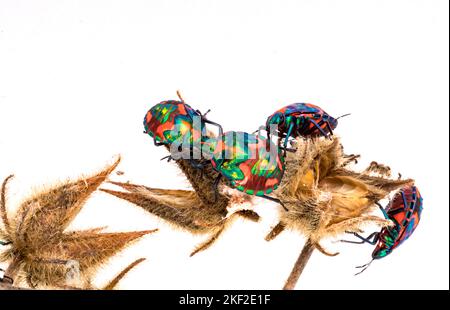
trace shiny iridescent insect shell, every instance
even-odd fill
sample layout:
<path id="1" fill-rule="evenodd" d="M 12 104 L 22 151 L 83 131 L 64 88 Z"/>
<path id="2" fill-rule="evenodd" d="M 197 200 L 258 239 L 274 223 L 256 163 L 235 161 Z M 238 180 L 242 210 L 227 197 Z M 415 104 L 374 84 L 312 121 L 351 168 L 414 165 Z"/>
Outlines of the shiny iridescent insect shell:
<path id="1" fill-rule="evenodd" d="M 155 140 L 155 144 L 159 145 L 164 144 L 168 145 L 179 139 L 183 139 L 183 142 L 191 142 L 200 139 L 205 133 L 205 126 L 201 125 L 202 130 L 194 130 L 194 121 L 195 117 L 202 118 L 202 115 L 187 104 L 181 101 L 169 100 L 157 104 L 148 111 L 144 119 L 144 124 L 145 132 L 149 134 Z"/>
<path id="2" fill-rule="evenodd" d="M 229 180 L 230 184 L 237 189 L 251 195 L 264 196 L 273 192 L 278 186 L 284 174 L 284 162 L 279 149 L 274 143 L 262 136 L 240 132 L 227 132 L 218 138 L 211 162 L 214 168 L 221 173 L 222 176 Z"/>
<path id="3" fill-rule="evenodd" d="M 423 207 L 423 200 L 416 186 L 407 186 L 396 193 L 391 201 L 384 210 L 385 217 L 391 220 L 395 225 L 392 227 L 385 227 L 379 234 L 378 242 L 375 249 L 372 254 L 373 259 L 378 259 L 384 257 L 410 237 L 416 228 L 420 220 Z"/>
<path id="4" fill-rule="evenodd" d="M 299 136 L 307 137 L 320 135 L 327 136 L 331 134 L 338 124 L 338 120 L 332 117 L 322 109 L 315 105 L 307 103 L 296 103 L 286 106 L 269 116 L 266 122 L 266 129 L 268 133 L 272 124 L 278 126 L 277 131 L 277 135 L 281 138 L 285 137 L 285 146 L 287 145 L 287 141 L 290 137 L 295 138 Z"/>

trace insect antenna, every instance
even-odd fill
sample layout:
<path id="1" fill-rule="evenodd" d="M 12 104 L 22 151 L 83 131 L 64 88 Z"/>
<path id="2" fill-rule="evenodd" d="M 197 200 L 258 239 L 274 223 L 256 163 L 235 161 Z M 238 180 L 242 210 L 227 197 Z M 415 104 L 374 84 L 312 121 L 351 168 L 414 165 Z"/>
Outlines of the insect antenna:
<path id="1" fill-rule="evenodd" d="M 203 114 L 202 115 L 204 118 L 211 110 L 212 109 L 209 109 Z"/>
<path id="2" fill-rule="evenodd" d="M 363 268 L 363 269 L 355 274 L 354 274 L 355 276 L 360 274 L 366 270 L 370 265 L 373 261 L 373 258 L 370 262 L 361 266 L 357 266 L 356 268 Z"/>
<path id="3" fill-rule="evenodd" d="M 336 118 L 336 120 L 341 119 L 339 118 L 345 117 L 351 115 L 351 113 L 347 113 L 347 114 L 342 115 Z"/>

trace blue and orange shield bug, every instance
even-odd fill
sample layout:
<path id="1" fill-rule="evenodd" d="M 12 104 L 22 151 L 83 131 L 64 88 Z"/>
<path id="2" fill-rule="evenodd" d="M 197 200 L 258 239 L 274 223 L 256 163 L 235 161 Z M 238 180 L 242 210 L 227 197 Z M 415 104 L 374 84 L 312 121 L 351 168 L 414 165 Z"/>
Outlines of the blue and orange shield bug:
<path id="1" fill-rule="evenodd" d="M 281 156 L 279 148 L 269 140 L 262 136 L 241 132 L 227 132 L 218 138 L 216 143 L 211 161 L 212 165 L 220 174 L 215 183 L 217 193 L 217 186 L 221 177 L 225 177 L 231 186 L 250 195 L 255 195 L 261 197 L 280 203 L 278 199 L 266 195 L 273 192 L 278 186 L 282 179 L 284 172 L 284 157 Z"/>
<path id="2" fill-rule="evenodd" d="M 364 271 L 370 264 L 373 260 L 385 257 L 412 235 L 419 223 L 423 207 L 423 199 L 419 191 L 416 186 L 411 185 L 403 188 L 396 193 L 385 209 L 380 204 L 379 206 L 385 217 L 393 222 L 394 225 L 390 227 L 385 227 L 379 232 L 375 232 L 365 238 L 356 233 L 353 234 L 362 241 L 354 241 L 340 240 L 349 243 L 368 243 L 376 245 L 372 255 L 372 261 L 362 266 L 356 268 L 364 268 L 358 274 Z"/>
<path id="3" fill-rule="evenodd" d="M 271 125 L 277 125 L 277 134 L 280 139 L 284 137 L 284 149 L 286 149 L 289 137 L 295 138 L 299 136 L 307 137 L 318 136 L 322 135 L 328 137 L 333 134 L 333 130 L 337 127 L 338 122 L 338 118 L 333 118 L 321 108 L 315 105 L 308 103 L 294 103 L 280 109 L 267 118 L 266 125 L 266 130 L 269 134 Z M 350 114 L 346 114 L 341 116 L 342 117 Z"/>
<path id="4" fill-rule="evenodd" d="M 223 131 L 220 125 L 205 118 L 205 116 L 209 111 L 203 115 L 199 110 L 195 110 L 189 105 L 185 103 L 179 92 L 177 92 L 180 101 L 174 100 L 162 101 L 151 108 L 146 114 L 144 120 L 144 133 L 150 135 L 154 140 L 154 144 L 158 146 L 163 145 L 170 145 L 176 141 L 189 143 L 190 146 L 195 142 L 203 142 L 203 138 L 207 138 L 205 123 L 216 125 L 219 129 L 219 136 Z M 198 118 L 200 126 L 196 127 L 194 124 L 196 118 Z"/>

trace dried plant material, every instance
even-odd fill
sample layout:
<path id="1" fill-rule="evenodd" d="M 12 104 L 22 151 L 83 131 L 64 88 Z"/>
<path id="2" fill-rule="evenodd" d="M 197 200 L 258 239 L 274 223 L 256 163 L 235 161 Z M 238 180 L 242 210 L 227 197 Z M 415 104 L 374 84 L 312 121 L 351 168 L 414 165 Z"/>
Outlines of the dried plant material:
<path id="1" fill-rule="evenodd" d="M 133 262 L 125 268 L 114 278 L 105 286 L 104 286 L 103 290 L 110 290 L 114 289 L 117 285 L 131 269 L 135 268 L 136 266 L 146 260 L 144 259 L 146 258 L 141 258 L 139 259 L 138 259 Z"/>
<path id="2" fill-rule="evenodd" d="M 382 226 L 390 223 L 380 217 L 370 215 L 377 201 L 384 198 L 392 191 L 412 182 L 414 180 L 397 180 L 355 172 L 346 167 L 355 159 L 355 155 L 345 156 L 338 138 L 332 140 L 321 138 L 314 139 L 297 139 L 298 149 L 296 153 L 289 153 L 286 159 L 286 172 L 282 183 L 275 194 L 288 208 L 290 212 L 280 212 L 280 225 L 275 229 L 280 231 L 281 227 L 299 230 L 317 246 L 321 238 L 334 237 L 347 231 L 360 232 L 364 224 L 372 223 Z M 268 239 L 273 239 L 269 234 Z"/>
<path id="3" fill-rule="evenodd" d="M 107 178 L 120 162 L 120 157 L 114 163 L 93 176 L 81 178 L 75 181 L 68 181 L 38 193 L 23 202 L 19 207 L 15 216 L 10 219 L 6 207 L 6 186 L 11 177 L 7 178 L 2 186 L 1 205 L 1 217 L 5 227 L 1 232 L 3 244 L 7 245 L 0 254 L 0 261 L 10 263 L 5 275 L 13 279 L 15 284 L 26 281 L 31 288 L 42 287 L 66 288 L 71 287 L 88 289 L 92 288 L 91 280 L 98 268 L 105 263 L 111 257 L 139 238 L 154 231 L 142 231 L 115 233 L 102 233 L 100 228 L 78 231 L 64 231 L 80 211 L 89 197 Z"/>
<path id="4" fill-rule="evenodd" d="M 216 204 L 205 205 L 195 191 L 185 190 L 173 190 L 152 188 L 129 183 L 109 182 L 122 188 L 127 191 L 118 191 L 106 189 L 101 190 L 117 197 L 128 201 L 159 217 L 169 223 L 177 227 L 194 234 L 209 234 L 210 238 L 196 248 L 191 254 L 191 256 L 211 246 L 238 215 L 255 222 L 259 221 L 259 216 L 253 210 L 238 210 L 230 214 L 227 213 L 227 208 L 221 207 L 220 209 Z M 243 201 L 240 199 L 228 199 L 227 197 L 226 201 Z"/>
<path id="5" fill-rule="evenodd" d="M 290 212 L 280 212 L 280 221 L 266 237 L 266 240 L 272 240 L 286 228 L 299 231 L 306 236 L 308 245 L 331 257 L 339 253 L 331 253 L 320 245 L 320 241 L 326 238 L 334 237 L 347 232 L 361 232 L 365 224 L 374 224 L 382 227 L 392 224 L 383 218 L 371 214 L 375 207 L 375 203 L 384 198 L 391 192 L 413 182 L 411 179 L 403 180 L 395 180 L 382 176 L 386 170 L 374 168 L 374 165 L 362 172 L 356 172 L 348 168 L 350 163 L 357 160 L 358 155 L 345 155 L 339 140 L 336 136 L 333 140 L 323 138 L 305 139 L 296 139 L 297 151 L 287 155 L 285 176 L 278 190 L 273 193 L 288 208 Z M 384 167 L 378 164 L 377 167 Z"/>
<path id="6" fill-rule="evenodd" d="M 251 204 L 252 200 L 250 196 L 241 194 L 236 191 L 231 192 L 224 187 L 222 181 L 219 183 L 217 192 L 215 182 L 219 175 L 205 158 L 198 163 L 202 168 L 195 168 L 189 160 L 180 159 L 175 161 L 192 186 L 193 190 L 175 190 L 161 189 L 128 183 L 109 182 L 127 191 L 125 192 L 106 189 L 101 190 L 117 197 L 128 201 L 157 216 L 175 226 L 194 234 L 207 234 L 211 236 L 192 251 L 191 256 L 210 247 L 226 229 L 236 217 L 240 216 L 255 222 L 259 221 L 259 216 L 255 211 L 238 208 L 246 203 Z"/>
<path id="7" fill-rule="evenodd" d="M 229 205 L 231 196 L 226 194 L 224 191 L 215 191 L 215 182 L 219 176 L 219 172 L 215 171 L 209 160 L 201 160 L 200 163 L 203 167 L 202 169 L 194 168 L 188 160 L 177 160 L 176 163 L 188 180 L 202 204 L 209 206 L 211 208 L 224 212 Z M 222 180 L 219 186 L 223 184 Z"/>
<path id="8" fill-rule="evenodd" d="M 388 166 L 381 164 L 378 163 L 374 161 L 372 161 L 369 166 L 365 169 L 363 173 L 369 174 L 373 173 L 384 176 L 389 177 L 391 176 L 391 168 Z"/>
<path id="9" fill-rule="evenodd" d="M 296 262 L 292 271 L 283 288 L 285 290 L 292 290 L 294 289 L 297 282 L 307 263 L 315 248 L 314 244 L 309 240 L 307 240 Z"/>

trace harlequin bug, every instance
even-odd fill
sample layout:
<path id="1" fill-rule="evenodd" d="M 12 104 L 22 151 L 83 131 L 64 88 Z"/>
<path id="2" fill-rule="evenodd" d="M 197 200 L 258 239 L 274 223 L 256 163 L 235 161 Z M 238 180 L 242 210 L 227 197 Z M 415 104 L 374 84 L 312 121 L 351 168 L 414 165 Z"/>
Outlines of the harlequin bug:
<path id="1" fill-rule="evenodd" d="M 218 138 L 216 143 L 211 161 L 213 168 L 217 170 L 220 174 L 215 183 L 215 190 L 217 194 L 217 186 L 222 176 L 226 178 L 231 186 L 250 195 L 254 195 L 283 204 L 277 199 L 266 195 L 273 192 L 278 186 L 284 174 L 284 159 L 281 155 L 278 147 L 264 137 L 242 132 L 227 132 Z"/>
<path id="2" fill-rule="evenodd" d="M 277 125 L 278 135 L 279 139 L 284 138 L 284 149 L 287 148 L 288 139 L 291 137 L 295 138 L 299 136 L 305 137 L 322 135 L 328 137 L 333 134 L 333 131 L 337 126 L 339 118 L 333 118 L 321 108 L 315 105 L 307 103 L 296 103 L 286 106 L 269 116 L 266 122 L 266 131 L 270 134 L 270 125 Z M 342 117 L 349 115 L 349 113 L 341 116 Z"/>
<path id="3" fill-rule="evenodd" d="M 223 133 L 222 126 L 205 118 L 209 110 L 204 115 L 198 110 L 194 110 L 191 106 L 185 103 L 179 92 L 176 93 L 181 101 L 171 100 L 161 102 L 152 107 L 145 115 L 144 122 L 145 133 L 150 135 L 154 140 L 154 144 L 157 146 L 165 145 L 169 146 L 175 142 L 180 142 L 189 144 L 192 148 L 193 142 L 203 142 L 207 137 L 205 123 L 216 125 L 219 129 L 219 135 Z M 195 126 L 195 120 L 199 121 L 199 126 Z M 169 156 L 167 157 L 169 160 L 173 158 Z"/>
<path id="4" fill-rule="evenodd" d="M 362 244 L 363 243 L 369 243 L 376 246 L 372 254 L 372 261 L 362 266 L 356 268 L 364 268 L 358 274 L 364 271 L 370 265 L 373 260 L 383 258 L 389 254 L 407 239 L 409 238 L 416 228 L 420 220 L 423 207 L 423 199 L 419 191 L 416 186 L 406 186 L 395 194 L 393 198 L 385 208 L 378 204 L 386 219 L 391 220 L 395 225 L 391 227 L 385 227 L 379 232 L 374 232 L 365 238 L 356 233 L 352 233 L 362 241 L 355 241 L 341 240 L 342 242 Z"/>

